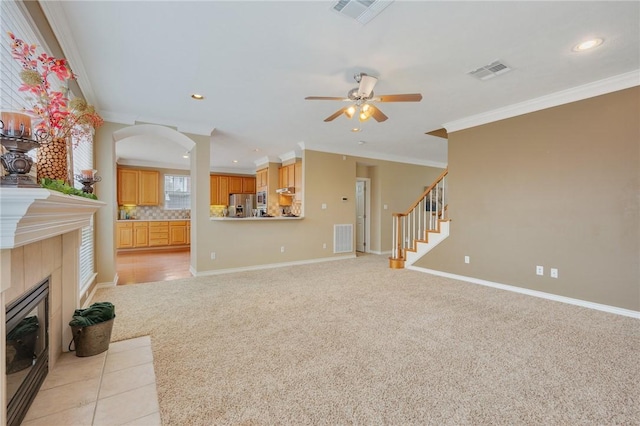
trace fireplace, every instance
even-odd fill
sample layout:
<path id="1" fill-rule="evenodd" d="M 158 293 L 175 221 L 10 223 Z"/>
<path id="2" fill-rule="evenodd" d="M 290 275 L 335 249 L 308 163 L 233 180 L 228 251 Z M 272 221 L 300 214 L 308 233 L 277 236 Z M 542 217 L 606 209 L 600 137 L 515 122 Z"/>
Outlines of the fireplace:
<path id="1" fill-rule="evenodd" d="M 49 338 L 48 334 L 49 326 L 49 278 L 47 278 L 17 300 L 6 306 L 6 343 L 5 347 L 6 365 L 6 377 L 7 425 L 20 425 L 48 372 L 49 366 Z"/>

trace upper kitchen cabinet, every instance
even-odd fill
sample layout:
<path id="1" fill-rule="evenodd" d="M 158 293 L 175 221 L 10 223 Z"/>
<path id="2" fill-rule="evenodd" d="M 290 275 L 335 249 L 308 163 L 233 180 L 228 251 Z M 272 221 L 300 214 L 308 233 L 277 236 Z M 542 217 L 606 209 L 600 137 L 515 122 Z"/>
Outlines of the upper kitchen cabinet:
<path id="1" fill-rule="evenodd" d="M 265 190 L 268 185 L 268 168 L 263 168 L 265 169 L 259 170 L 256 173 L 256 188 L 259 192 Z"/>
<path id="2" fill-rule="evenodd" d="M 279 187 L 282 188 L 288 187 L 290 188 L 296 186 L 296 164 L 299 163 L 289 164 L 290 165 L 280 167 L 279 172 Z"/>
<path id="3" fill-rule="evenodd" d="M 238 176 L 229 176 L 228 178 L 229 184 L 228 188 L 229 190 L 229 194 L 237 194 L 242 193 L 242 177 Z"/>
<path id="4" fill-rule="evenodd" d="M 118 180 L 117 184 L 118 190 L 118 205 L 126 205 L 155 206 L 159 205 L 159 172 L 152 170 L 144 170 L 126 169 L 118 168 Z"/>
<path id="5" fill-rule="evenodd" d="M 250 177 L 242 177 L 242 193 L 249 194 L 255 194 L 256 190 L 256 178 Z"/>
<path id="6" fill-rule="evenodd" d="M 228 175 L 216 175 L 212 174 L 210 177 L 210 205 L 229 205 L 229 194 L 255 194 L 256 190 L 256 178 L 246 176 Z"/>

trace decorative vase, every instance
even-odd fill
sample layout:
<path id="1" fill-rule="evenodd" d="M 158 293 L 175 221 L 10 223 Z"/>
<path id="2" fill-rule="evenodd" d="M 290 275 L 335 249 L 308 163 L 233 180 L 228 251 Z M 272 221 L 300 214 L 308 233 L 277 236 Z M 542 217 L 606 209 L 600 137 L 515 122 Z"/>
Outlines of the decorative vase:
<path id="1" fill-rule="evenodd" d="M 37 153 L 37 178 L 39 183 L 44 178 L 49 178 L 55 180 L 61 180 L 67 183 L 73 184 L 73 177 L 70 178 L 70 160 L 69 156 L 71 151 L 69 148 L 67 138 L 55 138 L 48 142 L 42 143 Z"/>

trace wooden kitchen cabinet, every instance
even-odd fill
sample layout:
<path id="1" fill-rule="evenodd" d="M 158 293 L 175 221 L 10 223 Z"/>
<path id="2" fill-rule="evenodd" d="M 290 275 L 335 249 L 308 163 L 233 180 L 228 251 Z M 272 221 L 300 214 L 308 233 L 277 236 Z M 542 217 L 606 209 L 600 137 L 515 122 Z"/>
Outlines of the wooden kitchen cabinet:
<path id="1" fill-rule="evenodd" d="M 117 234 L 116 249 L 122 249 L 152 247 L 158 247 L 174 245 L 180 245 L 182 246 L 190 244 L 190 221 L 142 221 L 133 220 L 125 222 L 116 222 Z"/>
<path id="2" fill-rule="evenodd" d="M 139 170 L 139 182 L 138 205 L 147 206 L 155 206 L 159 205 L 159 171 Z"/>
<path id="3" fill-rule="evenodd" d="M 160 246 L 164 246 L 169 245 L 169 221 L 150 221 L 149 224 L 149 241 L 148 243 L 149 247 Z"/>
<path id="4" fill-rule="evenodd" d="M 117 233 L 116 248 L 134 248 L 134 242 L 133 223 L 125 223 L 117 222 L 116 227 Z"/>
<path id="5" fill-rule="evenodd" d="M 290 165 L 279 167 L 279 188 L 291 187 L 295 187 L 295 164 L 290 164 Z"/>
<path id="6" fill-rule="evenodd" d="M 231 194 L 237 194 L 242 193 L 242 177 L 238 176 L 229 176 L 228 179 L 228 193 Z"/>
<path id="7" fill-rule="evenodd" d="M 256 178 L 243 176 L 217 175 L 210 175 L 210 205 L 229 205 L 229 194 L 255 194 L 256 190 Z"/>
<path id="8" fill-rule="evenodd" d="M 148 222 L 144 221 L 139 222 L 133 222 L 133 247 L 137 248 L 140 247 L 148 247 Z"/>
<path id="9" fill-rule="evenodd" d="M 266 167 L 265 169 L 259 170 L 256 173 L 256 186 L 258 191 L 266 190 L 266 188 L 268 185 L 268 170 Z"/>
<path id="10" fill-rule="evenodd" d="M 227 176 L 214 175 L 210 175 L 210 205 L 228 205 L 229 201 L 229 180 Z"/>
<path id="11" fill-rule="evenodd" d="M 118 205 L 124 205 L 159 206 L 159 172 L 154 170 L 146 170 L 124 169 L 118 168 L 118 175 L 117 189 L 118 197 Z"/>
<path id="12" fill-rule="evenodd" d="M 216 205 L 220 204 L 219 201 L 219 176 L 215 175 L 210 175 L 210 205 Z"/>
<path id="13" fill-rule="evenodd" d="M 242 193 L 247 194 L 255 194 L 256 192 L 256 178 L 250 177 L 242 177 Z"/>
<path id="14" fill-rule="evenodd" d="M 169 245 L 184 245 L 188 243 L 187 232 L 187 221 L 173 221 L 169 223 Z"/>
<path id="15" fill-rule="evenodd" d="M 125 169 L 118 169 L 117 189 L 118 197 L 118 204 L 121 205 L 127 204 L 132 206 L 137 204 L 139 174 L 137 170 Z"/>

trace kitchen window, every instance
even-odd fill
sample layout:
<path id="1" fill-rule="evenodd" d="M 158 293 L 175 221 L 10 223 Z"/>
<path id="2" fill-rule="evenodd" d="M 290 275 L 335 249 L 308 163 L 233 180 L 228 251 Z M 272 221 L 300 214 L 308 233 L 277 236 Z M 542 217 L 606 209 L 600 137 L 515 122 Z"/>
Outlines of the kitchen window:
<path id="1" fill-rule="evenodd" d="M 164 208 L 167 210 L 171 210 L 190 209 L 190 176 L 172 175 L 164 175 Z"/>

